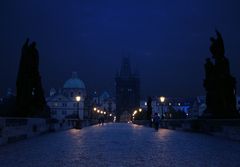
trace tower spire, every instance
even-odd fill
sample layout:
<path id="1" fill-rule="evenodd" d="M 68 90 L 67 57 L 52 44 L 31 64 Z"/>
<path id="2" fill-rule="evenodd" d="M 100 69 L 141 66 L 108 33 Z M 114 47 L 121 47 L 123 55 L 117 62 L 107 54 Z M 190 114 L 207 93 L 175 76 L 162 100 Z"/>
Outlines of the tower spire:
<path id="1" fill-rule="evenodd" d="M 120 75 L 122 77 L 130 77 L 132 75 L 130 62 L 129 57 L 123 57 L 121 66 Z"/>

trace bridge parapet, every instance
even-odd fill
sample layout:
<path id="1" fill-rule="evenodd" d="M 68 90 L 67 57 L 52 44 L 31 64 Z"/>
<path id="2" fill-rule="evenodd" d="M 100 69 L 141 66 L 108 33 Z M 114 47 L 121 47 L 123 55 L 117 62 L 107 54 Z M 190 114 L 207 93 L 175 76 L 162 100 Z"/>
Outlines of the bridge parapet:
<path id="1" fill-rule="evenodd" d="M 240 141 L 240 119 L 165 119 L 160 122 L 160 127 L 163 128 L 171 129 L 176 130 L 180 130 L 193 132 L 197 132 L 204 133 L 212 135 L 219 136 L 227 138 L 234 140 Z M 132 123 L 149 126 L 149 121 L 143 120 L 139 121 L 137 120 Z"/>
<path id="2" fill-rule="evenodd" d="M 24 139 L 40 135 L 46 133 L 50 131 L 55 131 L 69 129 L 74 127 L 74 121 L 69 120 L 65 120 L 60 122 L 51 122 L 50 120 L 41 118 L 1 118 L 0 116 L 0 145 L 1 145 L 18 141 Z"/>

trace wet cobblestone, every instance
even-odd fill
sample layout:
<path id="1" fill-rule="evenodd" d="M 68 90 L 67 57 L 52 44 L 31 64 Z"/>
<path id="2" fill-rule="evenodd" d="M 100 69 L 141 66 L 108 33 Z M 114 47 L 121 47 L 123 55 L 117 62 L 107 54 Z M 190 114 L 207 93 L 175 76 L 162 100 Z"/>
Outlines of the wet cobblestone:
<path id="1" fill-rule="evenodd" d="M 79 130 L 75 129 L 56 133 L 48 134 L 12 144 L 6 145 L 0 147 L 0 167 L 59 167 L 63 166 L 70 167 L 134 167 L 140 166 L 157 167 L 240 167 L 240 143 L 207 135 L 194 133 L 189 133 L 164 129 L 160 129 L 157 133 L 153 129 L 135 125 L 118 123 L 120 124 L 107 124 L 103 126 L 95 126 L 89 127 Z"/>

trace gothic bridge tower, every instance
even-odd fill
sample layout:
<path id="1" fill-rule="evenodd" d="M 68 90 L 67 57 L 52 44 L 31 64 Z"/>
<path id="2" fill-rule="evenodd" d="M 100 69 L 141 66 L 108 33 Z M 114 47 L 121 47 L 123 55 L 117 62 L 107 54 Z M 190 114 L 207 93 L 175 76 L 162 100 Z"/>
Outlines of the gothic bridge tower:
<path id="1" fill-rule="evenodd" d="M 137 108 L 139 108 L 140 98 L 140 84 L 139 77 L 137 74 L 133 74 L 131 70 L 130 62 L 129 58 L 125 57 L 124 57 L 122 61 L 121 67 L 120 71 L 116 74 L 115 80 L 116 84 L 116 111 L 117 121 L 128 121 L 130 118 L 133 111 Z"/>

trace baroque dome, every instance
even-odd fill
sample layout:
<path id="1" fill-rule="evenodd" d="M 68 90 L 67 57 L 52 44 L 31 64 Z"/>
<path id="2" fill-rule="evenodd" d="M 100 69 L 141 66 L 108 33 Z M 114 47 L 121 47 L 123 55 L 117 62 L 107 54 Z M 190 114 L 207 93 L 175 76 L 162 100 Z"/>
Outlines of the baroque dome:
<path id="1" fill-rule="evenodd" d="M 72 74 L 72 78 L 68 79 L 64 84 L 63 88 L 66 88 L 77 89 L 75 88 L 80 89 L 85 89 L 85 85 L 83 81 L 79 79 L 76 72 L 73 72 Z"/>

